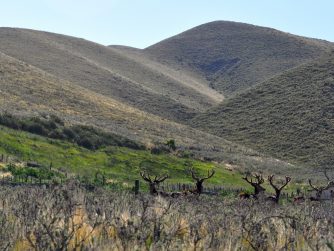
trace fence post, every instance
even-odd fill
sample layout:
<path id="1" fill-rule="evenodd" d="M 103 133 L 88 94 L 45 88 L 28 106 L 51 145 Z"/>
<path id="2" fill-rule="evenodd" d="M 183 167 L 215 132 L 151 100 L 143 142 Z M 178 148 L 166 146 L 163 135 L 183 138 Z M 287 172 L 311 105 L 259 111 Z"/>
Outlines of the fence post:
<path id="1" fill-rule="evenodd" d="M 135 195 L 139 194 L 140 181 L 139 180 L 135 180 L 135 185 L 134 189 Z"/>

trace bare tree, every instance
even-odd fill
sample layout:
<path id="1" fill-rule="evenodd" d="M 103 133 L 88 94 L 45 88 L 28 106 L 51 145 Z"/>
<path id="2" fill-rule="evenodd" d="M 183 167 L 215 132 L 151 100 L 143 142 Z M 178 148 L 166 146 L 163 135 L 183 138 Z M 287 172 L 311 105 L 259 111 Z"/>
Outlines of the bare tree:
<path id="1" fill-rule="evenodd" d="M 310 185 L 312 189 L 316 191 L 316 197 L 312 197 L 309 199 L 314 200 L 321 200 L 321 197 L 324 191 L 332 187 L 334 187 L 334 181 L 329 181 L 327 185 L 323 186 L 319 186 L 317 187 L 313 185 L 311 179 L 309 179 L 309 185 Z"/>
<path id="2" fill-rule="evenodd" d="M 202 178 L 198 177 L 194 170 L 192 169 L 190 169 L 190 170 L 192 177 L 196 182 L 196 190 L 194 190 L 194 193 L 198 194 L 202 194 L 203 192 L 203 185 L 204 181 L 211 178 L 215 173 L 216 172 L 212 169 L 211 171 L 208 170 L 207 176 Z"/>
<path id="3" fill-rule="evenodd" d="M 268 175 L 268 180 L 270 184 L 274 189 L 275 191 L 275 195 L 273 196 L 267 197 L 270 199 L 277 203 L 278 203 L 280 198 L 281 192 L 291 180 L 291 178 L 287 176 L 286 175 L 284 184 L 279 187 L 273 183 L 274 177 L 274 175 L 270 175 L 269 177 Z"/>
<path id="4" fill-rule="evenodd" d="M 148 174 L 145 172 L 140 172 L 141 177 L 146 181 L 149 185 L 150 194 L 153 195 L 157 195 L 158 193 L 158 192 L 157 188 L 159 184 L 168 178 L 169 178 L 168 174 L 161 176 L 154 176 L 154 178 L 153 178 Z"/>
<path id="5" fill-rule="evenodd" d="M 253 174 L 251 178 L 249 180 L 249 176 L 246 175 L 246 176 L 242 178 L 249 183 L 254 189 L 254 194 L 253 194 L 255 198 L 257 198 L 259 194 L 263 193 L 266 189 L 261 185 L 264 183 L 264 180 L 261 174 Z M 254 177 L 254 181 L 253 179 Z"/>

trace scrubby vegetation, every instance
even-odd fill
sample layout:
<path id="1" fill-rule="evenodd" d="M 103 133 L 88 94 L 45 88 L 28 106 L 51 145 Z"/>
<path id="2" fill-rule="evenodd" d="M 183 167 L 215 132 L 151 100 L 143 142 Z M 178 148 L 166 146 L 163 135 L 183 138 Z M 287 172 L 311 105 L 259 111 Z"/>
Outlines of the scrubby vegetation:
<path id="1" fill-rule="evenodd" d="M 334 241 L 333 208 L 333 202 L 306 202 L 299 204 L 290 204 L 278 205 L 259 200 L 241 200 L 227 197 L 223 198 L 215 196 L 192 196 L 180 198 L 169 198 L 155 197 L 144 194 L 135 195 L 127 192 L 113 192 L 102 189 L 89 191 L 73 180 L 65 184 L 47 188 L 25 186 L 9 187 L 1 186 L 0 193 L 0 250 L 7 250 L 332 250 Z"/>
<path id="2" fill-rule="evenodd" d="M 121 136 L 105 132 L 100 129 L 91 126 L 79 125 L 73 125 L 71 126 L 65 125 L 64 121 L 55 115 L 48 115 L 36 117 L 22 117 L 14 116 L 5 112 L 4 114 L 0 114 L 0 125 L 2 125 L 13 129 L 26 131 L 35 134 L 55 139 L 66 140 L 77 144 L 88 149 L 94 150 L 109 146 L 113 146 L 128 147 L 134 149 L 144 149 L 144 146 L 140 144 Z"/>
<path id="3" fill-rule="evenodd" d="M 9 172 L 13 178 L 14 184 L 16 183 L 14 182 L 32 182 L 32 178 L 33 179 L 40 184 L 43 182 L 47 181 L 52 182 L 66 178 L 65 177 L 65 175 L 60 172 L 51 169 L 51 167 L 39 166 L 41 167 L 19 166 L 18 166 L 14 164 L 8 164 L 8 165 L 0 171 L 3 173 Z M 7 179 L 1 178 L 3 179 L 3 181 Z"/>

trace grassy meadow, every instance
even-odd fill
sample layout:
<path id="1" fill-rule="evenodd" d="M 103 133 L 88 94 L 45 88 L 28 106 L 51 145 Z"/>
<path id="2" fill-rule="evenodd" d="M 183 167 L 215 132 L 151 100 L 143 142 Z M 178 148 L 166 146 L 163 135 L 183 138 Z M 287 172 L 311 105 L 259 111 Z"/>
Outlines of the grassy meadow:
<path id="1" fill-rule="evenodd" d="M 93 178 L 97 172 L 106 174 L 107 179 L 123 182 L 131 182 L 141 177 L 139 175 L 140 170 L 146 170 L 150 173 L 160 175 L 167 173 L 170 175 L 169 183 L 191 183 L 192 179 L 185 169 L 192 167 L 196 169 L 201 174 L 205 176 L 208 170 L 215 169 L 216 173 L 214 177 L 207 182 L 218 185 L 223 185 L 235 187 L 244 185 L 241 174 L 229 170 L 222 164 L 218 164 L 196 160 L 189 158 L 180 158 L 170 154 L 152 154 L 147 150 L 135 150 L 124 147 L 109 146 L 98 150 L 92 151 L 68 142 L 47 138 L 24 132 L 10 129 L 4 127 L 0 127 L 0 154 L 4 154 L 17 156 L 19 160 L 28 161 L 35 161 L 48 167 L 52 162 L 52 167 L 60 170 L 71 175 L 78 175 Z"/>

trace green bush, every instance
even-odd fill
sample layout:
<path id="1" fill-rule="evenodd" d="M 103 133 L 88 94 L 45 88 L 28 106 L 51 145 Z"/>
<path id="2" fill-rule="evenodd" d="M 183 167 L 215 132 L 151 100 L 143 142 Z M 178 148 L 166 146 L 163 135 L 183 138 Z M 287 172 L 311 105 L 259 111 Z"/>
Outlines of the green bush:
<path id="1" fill-rule="evenodd" d="M 54 171 L 44 166 L 36 168 L 34 167 L 18 167 L 13 164 L 9 164 L 6 168 L 13 176 L 18 177 L 32 177 L 36 179 L 45 180 L 51 180 L 58 176 L 59 180 L 65 176 L 59 172 Z"/>
<path id="2" fill-rule="evenodd" d="M 171 139 L 166 142 L 166 146 L 168 146 L 171 150 L 175 151 L 176 149 L 176 144 L 174 139 Z"/>

